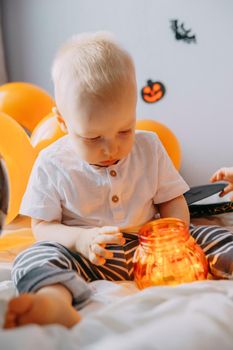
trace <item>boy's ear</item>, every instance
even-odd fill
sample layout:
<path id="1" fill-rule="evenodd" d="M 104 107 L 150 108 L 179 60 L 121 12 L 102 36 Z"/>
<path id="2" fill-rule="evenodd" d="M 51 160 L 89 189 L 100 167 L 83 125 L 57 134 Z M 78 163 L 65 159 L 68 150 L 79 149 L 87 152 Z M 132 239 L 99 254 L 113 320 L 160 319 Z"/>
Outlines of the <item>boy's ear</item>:
<path id="1" fill-rule="evenodd" d="M 54 114 L 56 117 L 58 123 L 61 129 L 64 133 L 65 133 L 69 132 L 67 131 L 67 127 L 65 122 L 63 118 L 60 114 L 57 108 L 55 106 L 52 110 Z"/>
<path id="2" fill-rule="evenodd" d="M 57 116 L 56 114 L 57 121 L 61 129 L 64 133 L 67 133 L 68 132 L 66 124 L 63 118 L 58 114 Z"/>

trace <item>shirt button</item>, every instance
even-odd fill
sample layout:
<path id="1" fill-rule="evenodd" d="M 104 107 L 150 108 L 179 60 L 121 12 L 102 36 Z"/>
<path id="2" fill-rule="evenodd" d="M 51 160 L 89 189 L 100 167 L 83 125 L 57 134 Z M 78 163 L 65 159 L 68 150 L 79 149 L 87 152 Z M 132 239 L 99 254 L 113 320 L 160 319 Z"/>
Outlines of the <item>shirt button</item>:
<path id="1" fill-rule="evenodd" d="M 119 197 L 115 195 L 113 197 L 112 195 L 112 200 L 115 204 L 116 203 L 119 201 Z"/>
<path id="2" fill-rule="evenodd" d="M 117 174 L 115 170 L 111 170 L 110 173 L 110 174 L 112 177 L 116 177 Z"/>

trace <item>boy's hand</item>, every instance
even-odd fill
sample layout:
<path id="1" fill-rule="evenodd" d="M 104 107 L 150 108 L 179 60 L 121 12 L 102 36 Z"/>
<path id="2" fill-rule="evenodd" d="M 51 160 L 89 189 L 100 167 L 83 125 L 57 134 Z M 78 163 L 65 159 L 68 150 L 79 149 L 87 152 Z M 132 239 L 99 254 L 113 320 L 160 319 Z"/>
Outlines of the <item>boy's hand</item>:
<path id="1" fill-rule="evenodd" d="M 233 167 L 225 167 L 216 171 L 210 179 L 211 182 L 224 181 L 230 182 L 229 183 L 220 194 L 220 197 L 222 197 L 232 191 L 233 191 Z M 233 200 L 233 196 L 229 199 Z"/>
<path id="2" fill-rule="evenodd" d="M 90 262 L 96 265 L 101 265 L 105 264 L 106 260 L 113 257 L 113 253 L 105 248 L 105 244 L 110 244 L 125 245 L 125 240 L 121 232 L 119 232 L 119 227 L 109 226 L 105 226 L 100 228 L 87 229 L 86 232 L 79 236 L 78 240 L 76 242 L 76 250 L 81 253 L 90 260 Z"/>

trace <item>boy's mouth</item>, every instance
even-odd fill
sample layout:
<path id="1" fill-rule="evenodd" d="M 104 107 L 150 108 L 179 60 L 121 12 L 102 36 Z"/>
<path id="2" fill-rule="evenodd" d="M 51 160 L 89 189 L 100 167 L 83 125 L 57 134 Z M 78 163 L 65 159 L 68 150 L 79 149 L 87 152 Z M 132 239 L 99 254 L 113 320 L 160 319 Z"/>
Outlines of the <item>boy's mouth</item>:
<path id="1" fill-rule="evenodd" d="M 109 160 L 100 162 L 101 165 L 104 166 L 108 166 L 113 165 L 117 162 L 119 161 L 115 159 L 113 160 Z"/>

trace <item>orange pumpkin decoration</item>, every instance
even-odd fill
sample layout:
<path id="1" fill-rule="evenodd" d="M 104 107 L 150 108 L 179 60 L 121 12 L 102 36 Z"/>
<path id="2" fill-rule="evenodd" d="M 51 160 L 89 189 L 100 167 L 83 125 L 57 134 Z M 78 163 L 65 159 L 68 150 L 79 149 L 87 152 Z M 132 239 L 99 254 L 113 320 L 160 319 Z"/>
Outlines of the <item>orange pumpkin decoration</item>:
<path id="1" fill-rule="evenodd" d="M 148 103 L 154 103 L 160 100 L 165 94 L 165 86 L 160 82 L 153 82 L 152 80 L 148 80 L 146 86 L 142 88 L 141 93 L 143 100 Z"/>

